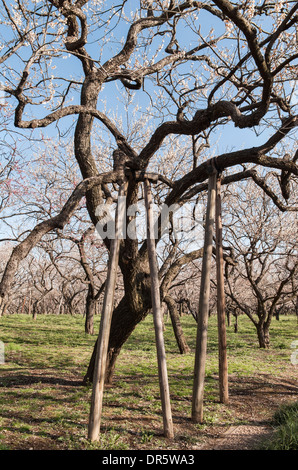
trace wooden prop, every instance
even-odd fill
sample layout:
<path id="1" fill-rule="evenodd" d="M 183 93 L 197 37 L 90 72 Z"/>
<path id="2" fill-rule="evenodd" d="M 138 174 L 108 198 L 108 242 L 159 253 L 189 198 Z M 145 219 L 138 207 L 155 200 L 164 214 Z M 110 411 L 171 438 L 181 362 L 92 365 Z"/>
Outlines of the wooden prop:
<path id="1" fill-rule="evenodd" d="M 203 401 L 206 357 L 207 345 L 207 335 L 210 289 L 210 277 L 212 253 L 212 244 L 214 228 L 216 189 L 216 184 L 217 172 L 215 171 L 209 176 L 208 189 L 208 197 L 206 215 L 205 229 L 204 250 L 203 254 L 199 306 L 197 328 L 196 348 L 195 357 L 194 377 L 192 407 L 192 421 L 195 423 L 202 423 L 203 419 Z"/>
<path id="2" fill-rule="evenodd" d="M 165 437 L 171 438 L 174 436 L 171 410 L 169 389 L 164 341 L 163 332 L 162 316 L 160 298 L 160 289 L 158 275 L 158 268 L 154 232 L 154 222 L 152 204 L 152 198 L 150 182 L 145 178 L 144 185 L 144 192 L 147 217 L 147 243 L 150 268 L 151 286 L 151 292 L 153 313 L 158 363 L 159 381 L 162 405 L 164 432 Z"/>
<path id="3" fill-rule="evenodd" d="M 217 307 L 218 329 L 219 366 L 219 388 L 220 402 L 226 404 L 229 402 L 228 386 L 228 374 L 227 351 L 225 315 L 225 304 L 224 281 L 224 265 L 223 258 L 222 235 L 221 199 L 221 178 L 219 175 L 216 182 L 216 258 L 217 280 Z"/>
<path id="4" fill-rule="evenodd" d="M 121 227 L 122 229 L 126 209 L 123 196 L 125 196 L 127 188 L 127 182 L 123 182 L 120 187 L 115 219 L 115 238 L 111 240 L 108 269 L 105 289 L 99 335 L 97 343 L 96 359 L 94 368 L 93 385 L 90 414 L 89 418 L 88 437 L 91 441 L 98 440 L 100 429 L 100 425 L 102 409 L 103 392 L 105 379 L 107 356 L 111 322 L 113 309 L 115 288 L 117 274 L 117 270 L 119 258 L 120 241 Z"/>

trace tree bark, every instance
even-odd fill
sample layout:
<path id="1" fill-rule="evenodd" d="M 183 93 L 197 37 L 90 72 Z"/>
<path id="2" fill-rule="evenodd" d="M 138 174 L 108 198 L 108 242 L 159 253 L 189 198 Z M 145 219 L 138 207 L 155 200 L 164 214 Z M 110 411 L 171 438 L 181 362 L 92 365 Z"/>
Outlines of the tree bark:
<path id="1" fill-rule="evenodd" d="M 265 323 L 260 323 L 258 324 L 257 325 L 257 332 L 259 344 L 260 348 L 265 349 L 269 349 L 270 347 L 270 339 L 269 326 Z"/>
<path id="2" fill-rule="evenodd" d="M 93 335 L 94 333 L 94 318 L 96 306 L 96 301 L 94 298 L 93 294 L 93 290 L 89 285 L 88 292 L 86 298 L 86 308 L 85 329 L 85 333 L 88 334 Z"/>
<path id="3" fill-rule="evenodd" d="M 180 321 L 179 314 L 177 309 L 175 300 L 170 296 L 168 294 L 164 299 L 165 303 L 166 303 L 169 310 L 171 320 L 175 336 L 179 350 L 181 354 L 185 354 L 189 352 L 191 350 L 190 349 L 186 341 Z"/>
<path id="4" fill-rule="evenodd" d="M 4 299 L 0 298 L 0 317 L 5 315 L 5 314 L 7 307 L 7 302 L 4 301 Z"/>

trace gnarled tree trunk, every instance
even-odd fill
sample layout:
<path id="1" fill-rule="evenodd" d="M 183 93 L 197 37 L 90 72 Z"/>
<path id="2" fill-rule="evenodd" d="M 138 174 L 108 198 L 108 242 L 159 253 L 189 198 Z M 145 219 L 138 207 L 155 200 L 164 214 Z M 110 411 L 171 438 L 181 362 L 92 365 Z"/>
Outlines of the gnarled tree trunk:
<path id="1" fill-rule="evenodd" d="M 150 311 L 152 305 L 151 300 L 150 282 L 148 261 L 144 260 L 140 263 L 136 263 L 134 269 L 130 267 L 126 270 L 122 269 L 124 280 L 125 292 L 124 296 L 114 310 L 112 318 L 108 350 L 106 374 L 106 383 L 111 383 L 117 358 L 123 345 L 134 330 L 138 323 L 142 321 Z M 86 374 L 84 378 L 84 383 L 92 382 L 96 350 L 96 344 L 95 344 Z"/>
<path id="2" fill-rule="evenodd" d="M 180 353 L 183 354 L 187 353 L 190 349 L 186 341 L 180 321 L 179 315 L 175 300 L 170 296 L 168 294 L 164 299 L 165 303 L 166 303 L 169 310 L 171 320 L 175 336 Z"/>
<path id="3" fill-rule="evenodd" d="M 92 287 L 91 289 L 89 285 L 88 292 L 86 298 L 86 308 L 85 329 L 85 333 L 92 335 L 94 334 L 94 318 L 96 306 L 96 300 L 94 299 Z"/>
<path id="4" fill-rule="evenodd" d="M 270 347 L 270 342 L 269 325 L 266 323 L 268 322 L 261 322 L 256 325 L 258 338 L 260 348 L 267 349 L 271 348 Z"/>

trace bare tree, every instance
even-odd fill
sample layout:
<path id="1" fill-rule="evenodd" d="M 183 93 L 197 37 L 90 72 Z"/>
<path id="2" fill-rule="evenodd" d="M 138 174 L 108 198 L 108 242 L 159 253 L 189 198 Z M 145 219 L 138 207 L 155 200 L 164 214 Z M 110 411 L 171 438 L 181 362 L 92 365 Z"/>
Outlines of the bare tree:
<path id="1" fill-rule="evenodd" d="M 78 248 L 80 256 L 80 263 L 83 269 L 86 276 L 88 287 L 86 298 L 86 304 L 85 313 L 86 317 L 85 324 L 85 332 L 89 334 L 94 334 L 94 317 L 96 310 L 96 306 L 105 286 L 105 282 L 101 281 L 100 283 L 100 287 L 97 286 L 98 282 L 96 282 L 96 276 L 88 259 L 85 248 L 86 240 L 95 230 L 94 226 L 91 226 L 85 231 L 79 240 L 72 238 Z M 99 271 L 99 267 L 97 265 L 97 272 Z"/>
<path id="2" fill-rule="evenodd" d="M 270 344 L 269 331 L 272 319 L 278 308 L 287 303 L 295 296 L 294 283 L 297 274 L 298 266 L 296 253 L 297 241 L 297 214 L 293 213 L 292 217 L 286 217 L 269 201 L 264 193 L 247 183 L 246 187 L 242 187 L 242 193 L 233 196 L 228 205 L 228 210 L 230 217 L 229 224 L 226 229 L 226 235 L 234 249 L 235 260 L 237 264 L 231 268 L 226 267 L 227 294 L 239 311 L 246 314 L 256 327 L 260 348 L 269 348 Z M 248 198 L 254 200 L 254 205 L 248 206 L 246 202 Z"/>

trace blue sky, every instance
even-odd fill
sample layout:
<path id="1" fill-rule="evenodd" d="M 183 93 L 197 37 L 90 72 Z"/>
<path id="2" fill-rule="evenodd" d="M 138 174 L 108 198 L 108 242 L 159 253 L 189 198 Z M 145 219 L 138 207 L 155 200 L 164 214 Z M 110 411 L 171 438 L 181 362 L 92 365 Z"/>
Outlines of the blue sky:
<path id="1" fill-rule="evenodd" d="M 238 129 L 234 127 L 233 122 L 218 129 L 212 137 L 210 151 L 213 156 L 228 151 L 233 151 L 263 143 L 274 130 L 268 129 L 264 131 L 258 136 L 255 134 L 254 129 Z M 123 88 L 119 82 L 112 82 L 104 85 L 103 91 L 100 93 L 98 105 L 98 109 L 102 110 L 104 103 L 107 103 L 107 113 L 109 117 L 115 111 L 124 117 L 124 110 L 123 106 L 119 100 L 119 89 Z M 77 78 L 81 78 L 82 74 L 81 66 L 78 60 L 70 56 L 66 59 L 60 59 L 59 62 L 54 59 L 52 65 L 58 68 L 52 71 L 59 75 L 60 72 L 70 74 Z M 222 23 L 202 10 L 200 16 L 201 33 L 203 36 L 213 27 L 222 29 Z M 150 102 L 148 94 L 141 90 L 134 94 L 135 103 L 140 105 L 142 108 L 146 108 Z M 114 55 L 120 49 L 121 45 L 114 42 L 112 47 L 108 46 L 104 50 L 101 60 L 103 62 Z M 125 21 L 117 26 L 114 32 L 116 38 L 125 37 L 129 26 Z M 94 35 L 92 44 L 88 47 L 90 52 L 94 58 L 99 58 L 99 46 L 98 39 Z M 56 124 L 52 124 L 41 131 L 52 139 L 57 138 L 57 131 Z M 74 118 L 63 118 L 59 124 L 60 129 L 65 131 Z M 135 9 L 136 2 L 130 0 L 125 3 L 125 11 L 127 14 Z M 190 37 L 189 30 L 184 34 L 185 44 L 196 42 L 195 36 Z M 40 117 L 50 110 L 36 107 L 34 110 L 34 115 Z M 144 86 L 147 93 L 150 89 L 150 78 L 146 78 Z M 73 103 L 79 103 L 79 94 L 75 93 Z M 117 17 L 113 17 L 111 25 L 116 27 Z M 156 118 L 153 125 L 157 126 L 162 122 Z M 100 29 L 98 33 L 99 38 L 104 34 Z M 173 116 L 167 116 L 167 120 L 173 119 Z M 21 53 L 27 54 L 30 51 L 29 50 Z M 16 102 L 13 97 L 11 102 Z M 14 66 L 17 62 L 12 62 Z M 196 105 L 192 106 L 195 110 Z M 172 111 L 175 112 L 175 106 Z M 26 134 L 31 131 L 25 131 Z"/>

